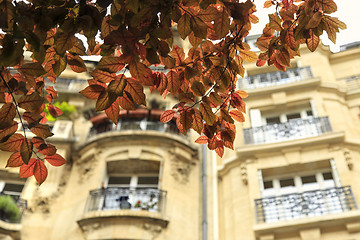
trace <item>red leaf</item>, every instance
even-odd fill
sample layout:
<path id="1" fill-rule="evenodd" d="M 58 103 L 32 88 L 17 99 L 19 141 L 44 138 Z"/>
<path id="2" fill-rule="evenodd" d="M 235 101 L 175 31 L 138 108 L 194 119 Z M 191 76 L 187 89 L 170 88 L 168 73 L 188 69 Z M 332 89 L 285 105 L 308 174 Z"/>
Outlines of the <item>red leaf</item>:
<path id="1" fill-rule="evenodd" d="M 218 141 L 216 136 L 213 136 L 212 138 L 208 140 L 208 148 L 211 150 L 213 150 L 217 148 L 217 143 Z"/>
<path id="2" fill-rule="evenodd" d="M 50 129 L 48 125 L 38 124 L 30 129 L 35 135 L 44 139 L 48 137 L 50 137 L 54 135 L 50 130 Z"/>
<path id="3" fill-rule="evenodd" d="M 26 178 L 32 176 L 34 173 L 34 168 L 37 161 L 37 159 L 31 158 L 28 164 L 23 164 L 20 168 L 19 174 L 20 178 Z"/>
<path id="4" fill-rule="evenodd" d="M 65 164 L 66 162 L 66 161 L 62 156 L 58 154 L 55 154 L 51 156 L 46 156 L 45 159 L 46 160 L 53 166 L 61 166 Z"/>
<path id="5" fill-rule="evenodd" d="M 218 142 L 216 149 L 215 147 L 215 152 L 217 153 L 219 157 L 223 157 L 224 153 L 224 147 L 222 143 L 220 142 Z"/>
<path id="6" fill-rule="evenodd" d="M 163 123 L 169 122 L 174 116 L 175 115 L 175 111 L 173 110 L 167 110 L 163 112 L 160 117 L 160 121 Z"/>
<path id="7" fill-rule="evenodd" d="M 208 142 L 208 137 L 204 135 L 202 136 L 200 136 L 197 140 L 196 138 L 195 143 L 202 144 L 207 144 Z"/>
<path id="8" fill-rule="evenodd" d="M 105 88 L 103 86 L 95 84 L 93 84 L 80 91 L 80 95 L 81 94 L 85 97 L 91 99 L 98 99 L 101 93 L 104 92 Z"/>
<path id="9" fill-rule="evenodd" d="M 40 153 L 44 155 L 50 156 L 55 154 L 57 150 L 55 146 L 50 144 L 46 145 L 47 144 L 43 144 L 38 147 Z"/>
<path id="10" fill-rule="evenodd" d="M 6 168 L 7 167 L 19 167 L 24 164 L 23 160 L 22 160 L 20 152 L 16 152 L 12 154 L 9 158 L 7 162 Z"/>
<path id="11" fill-rule="evenodd" d="M 20 151 L 20 149 L 21 145 L 24 140 L 24 136 L 20 134 L 16 133 L 15 133 L 5 142 L 0 144 L 0 149 L 4 151 L 9 151 L 11 152 Z"/>
<path id="12" fill-rule="evenodd" d="M 47 177 L 48 173 L 47 169 L 43 161 L 39 160 L 37 160 L 33 170 L 33 175 L 34 173 L 35 178 L 39 185 L 40 185 L 44 182 Z"/>
<path id="13" fill-rule="evenodd" d="M 51 104 L 50 103 L 47 107 L 50 114 L 55 118 L 63 114 L 63 112 L 57 107 Z"/>
<path id="14" fill-rule="evenodd" d="M 38 137 L 33 137 L 31 140 L 31 141 L 34 147 L 35 146 L 37 148 L 38 148 L 42 145 L 44 144 L 46 145 L 44 140 L 42 138 Z"/>
<path id="15" fill-rule="evenodd" d="M 58 94 L 57 96 L 57 92 L 52 86 L 48 86 L 46 89 L 47 94 L 48 93 L 47 97 L 46 97 L 49 103 L 51 103 L 53 99 L 57 98 Z"/>

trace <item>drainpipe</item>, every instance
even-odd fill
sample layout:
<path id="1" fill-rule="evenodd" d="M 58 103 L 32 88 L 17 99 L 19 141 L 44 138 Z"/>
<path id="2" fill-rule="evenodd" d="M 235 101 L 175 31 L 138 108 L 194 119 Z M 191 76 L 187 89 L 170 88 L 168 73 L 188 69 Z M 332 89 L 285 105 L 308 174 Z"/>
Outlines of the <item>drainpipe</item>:
<path id="1" fill-rule="evenodd" d="M 203 144 L 202 147 L 202 238 L 203 240 L 207 240 L 207 224 L 208 226 L 207 217 L 207 185 L 206 166 L 206 161 L 207 153 L 206 144 Z"/>

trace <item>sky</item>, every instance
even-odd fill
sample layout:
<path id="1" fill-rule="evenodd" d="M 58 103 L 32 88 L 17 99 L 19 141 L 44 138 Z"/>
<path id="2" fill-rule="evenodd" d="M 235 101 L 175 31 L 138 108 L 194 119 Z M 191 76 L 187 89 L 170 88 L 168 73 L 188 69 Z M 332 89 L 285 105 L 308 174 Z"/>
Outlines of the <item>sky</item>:
<path id="1" fill-rule="evenodd" d="M 338 11 L 330 15 L 336 17 L 337 17 L 347 25 L 347 30 L 341 30 L 337 35 L 337 40 L 335 45 L 327 38 L 326 32 L 321 38 L 324 45 L 329 45 L 332 52 L 336 52 L 340 50 L 340 46 L 351 42 L 360 41 L 360 0 L 334 0 L 338 7 Z M 264 26 L 268 21 L 268 13 L 272 13 L 275 11 L 275 7 L 268 9 L 263 9 L 263 5 L 266 0 L 254 0 L 254 2 L 257 6 L 257 11 L 255 14 L 260 20 L 258 24 L 254 25 L 250 34 L 261 34 L 262 30 Z"/>

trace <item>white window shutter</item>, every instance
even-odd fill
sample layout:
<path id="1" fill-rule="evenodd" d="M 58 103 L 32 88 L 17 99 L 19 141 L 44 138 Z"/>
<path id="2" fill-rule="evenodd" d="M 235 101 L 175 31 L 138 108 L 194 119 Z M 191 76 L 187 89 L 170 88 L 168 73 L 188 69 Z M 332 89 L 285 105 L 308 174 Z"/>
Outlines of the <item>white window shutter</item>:
<path id="1" fill-rule="evenodd" d="M 262 122 L 261 113 L 259 109 L 251 109 L 250 112 L 251 126 L 253 127 L 257 127 L 262 126 Z"/>

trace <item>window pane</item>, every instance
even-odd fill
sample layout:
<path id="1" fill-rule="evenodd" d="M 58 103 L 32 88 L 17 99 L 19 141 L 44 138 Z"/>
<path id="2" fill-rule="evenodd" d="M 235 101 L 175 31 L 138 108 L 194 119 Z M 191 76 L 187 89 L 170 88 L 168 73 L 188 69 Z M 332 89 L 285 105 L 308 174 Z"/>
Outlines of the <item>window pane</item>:
<path id="1" fill-rule="evenodd" d="M 307 176 L 301 177 L 302 183 L 304 184 L 315 183 L 317 182 L 316 179 L 315 175 L 310 175 L 312 176 Z"/>
<path id="2" fill-rule="evenodd" d="M 278 117 L 273 117 L 269 118 L 266 118 L 266 122 L 267 124 L 271 124 L 280 123 L 280 118 Z"/>
<path id="3" fill-rule="evenodd" d="M 109 177 L 108 185 L 129 185 L 130 183 L 131 177 Z"/>
<path id="4" fill-rule="evenodd" d="M 301 117 L 300 113 L 296 113 L 294 114 L 289 114 L 285 116 L 287 116 L 287 120 L 296 119 L 302 118 Z"/>
<path id="5" fill-rule="evenodd" d="M 309 111 L 306 111 L 308 117 L 309 116 L 313 116 L 313 114 L 311 110 L 307 110 Z"/>
<path id="6" fill-rule="evenodd" d="M 283 179 L 281 180 L 280 181 L 280 186 L 283 187 L 291 186 L 295 186 L 294 179 Z"/>
<path id="7" fill-rule="evenodd" d="M 264 189 L 268 189 L 273 188 L 273 184 L 272 181 L 265 181 L 264 184 Z"/>
<path id="8" fill-rule="evenodd" d="M 5 183 L 5 185 L 3 189 L 3 192 L 16 192 L 21 193 L 23 189 L 24 185 L 20 184 L 17 184 Z"/>
<path id="9" fill-rule="evenodd" d="M 324 180 L 332 180 L 333 178 L 332 173 L 330 172 L 325 172 L 327 173 L 323 173 Z"/>
<path id="10" fill-rule="evenodd" d="M 158 177 L 139 177 L 138 180 L 138 185 L 157 185 L 158 183 Z"/>

